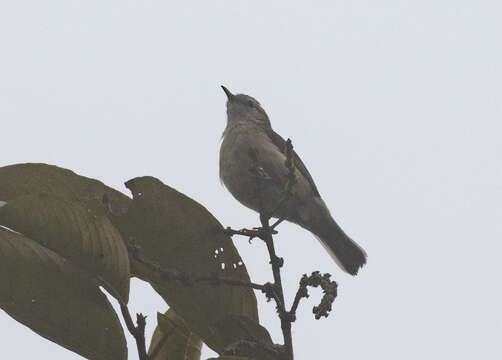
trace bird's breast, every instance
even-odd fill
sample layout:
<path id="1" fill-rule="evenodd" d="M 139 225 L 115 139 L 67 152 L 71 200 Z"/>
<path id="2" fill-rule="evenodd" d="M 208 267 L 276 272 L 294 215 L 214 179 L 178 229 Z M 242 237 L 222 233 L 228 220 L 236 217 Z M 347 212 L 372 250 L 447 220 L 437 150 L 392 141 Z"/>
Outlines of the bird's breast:
<path id="1" fill-rule="evenodd" d="M 259 207 L 257 197 L 256 178 L 252 173 L 252 169 L 253 163 L 250 156 L 249 151 L 253 147 L 257 135 L 255 131 L 252 136 L 250 131 L 246 131 L 246 129 L 232 129 L 226 132 L 220 147 L 220 179 L 233 196 L 244 205 L 257 211 Z"/>

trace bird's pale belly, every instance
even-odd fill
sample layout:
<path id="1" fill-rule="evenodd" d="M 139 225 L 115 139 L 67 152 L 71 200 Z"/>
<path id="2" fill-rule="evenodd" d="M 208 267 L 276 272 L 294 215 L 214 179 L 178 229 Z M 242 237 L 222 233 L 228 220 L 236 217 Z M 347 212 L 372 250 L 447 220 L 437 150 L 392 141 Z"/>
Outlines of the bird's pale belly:
<path id="1" fill-rule="evenodd" d="M 232 195 L 245 206 L 259 212 L 263 211 L 268 212 L 275 209 L 283 197 L 287 178 L 287 170 L 284 164 L 285 157 L 277 156 L 276 151 L 266 137 L 254 136 L 251 140 L 246 133 L 229 132 L 222 142 L 220 153 L 220 178 Z M 293 193 L 290 200 L 284 203 L 274 216 L 284 218 L 297 223 L 302 220 L 300 215 L 307 199 L 309 204 L 312 197 L 310 188 L 307 182 L 298 174 L 296 183 L 293 188 Z M 257 162 L 253 161 L 249 153 L 251 142 L 261 150 L 257 155 Z"/>
<path id="2" fill-rule="evenodd" d="M 247 159 L 242 159 L 239 162 L 229 161 L 220 169 L 220 176 L 223 183 L 234 197 L 245 206 L 250 208 L 258 212 L 260 211 L 260 200 L 258 194 L 259 191 L 258 186 L 257 177 L 253 175 L 251 170 L 252 164 Z"/>

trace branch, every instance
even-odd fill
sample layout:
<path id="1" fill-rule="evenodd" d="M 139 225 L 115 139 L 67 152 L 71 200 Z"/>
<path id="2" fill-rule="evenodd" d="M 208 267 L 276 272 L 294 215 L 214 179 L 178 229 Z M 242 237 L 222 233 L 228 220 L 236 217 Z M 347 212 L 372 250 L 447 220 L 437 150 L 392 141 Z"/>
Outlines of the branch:
<path id="1" fill-rule="evenodd" d="M 291 327 L 292 322 L 289 315 L 286 311 L 285 307 L 283 290 L 280 269 L 283 265 L 284 261 L 276 255 L 272 234 L 270 231 L 264 240 L 268 249 L 274 280 L 273 286 L 277 292 L 280 303 L 276 301 L 277 303 L 277 310 L 280 319 L 282 332 L 283 332 L 284 344 L 287 355 L 289 359 L 293 360 L 293 351 Z M 269 218 L 261 217 L 262 228 L 269 230 L 270 229 L 269 222 Z"/>
<path id="2" fill-rule="evenodd" d="M 250 229 L 245 229 L 235 230 L 229 227 L 227 227 L 224 231 L 228 236 L 239 235 L 244 236 L 249 238 L 249 242 L 255 238 L 259 238 L 263 240 L 264 240 L 264 238 L 267 234 L 267 232 L 271 232 L 273 234 L 277 234 L 278 232 L 274 230 L 266 230 L 262 227 Z"/>
<path id="3" fill-rule="evenodd" d="M 269 211 L 265 211 L 263 195 L 264 197 L 263 186 L 268 179 L 268 176 L 259 165 L 259 155 L 257 149 L 250 149 L 249 154 L 252 164 L 250 171 L 257 177 L 256 188 L 256 193 L 259 203 L 261 228 L 257 229 L 258 233 L 255 235 L 266 243 L 270 259 L 274 279 L 274 283 L 271 285 L 277 295 L 276 302 L 278 315 L 280 319 L 283 336 L 286 355 L 288 359 L 293 360 L 293 351 L 291 327 L 292 320 L 290 314 L 285 310 L 284 294 L 281 277 L 280 269 L 283 265 L 284 261 L 276 255 L 273 239 L 273 234 L 278 233 L 273 229 L 283 220 L 280 219 L 270 227 L 270 219 L 287 201 L 290 197 L 292 192 L 292 188 L 296 181 L 292 142 L 288 138 L 285 149 L 286 157 L 285 165 L 288 170 L 288 175 L 284 190 L 277 204 Z M 240 230 L 246 234 L 247 231 Z"/>
<path id="4" fill-rule="evenodd" d="M 140 360 L 149 360 L 149 356 L 148 356 L 146 351 L 145 334 L 146 320 L 146 316 L 142 315 L 141 313 L 137 314 L 137 326 L 135 326 L 133 322 L 127 306 L 121 304 L 121 311 L 128 330 L 135 339 Z"/>
<path id="5" fill-rule="evenodd" d="M 320 286 L 322 289 L 324 294 L 319 305 L 313 308 L 313 312 L 317 320 L 323 317 L 328 317 L 329 313 L 332 309 L 332 304 L 337 295 L 337 283 L 329 279 L 331 275 L 327 273 L 322 275 L 317 270 L 308 277 L 305 273 L 300 280 L 300 285 L 289 313 L 293 320 L 296 318 L 296 313 L 299 303 L 302 298 L 308 298 L 309 296 L 307 286 L 316 287 Z"/>
<path id="6" fill-rule="evenodd" d="M 165 280 L 178 281 L 187 286 L 194 286 L 196 283 L 207 282 L 215 286 L 222 284 L 225 284 L 235 286 L 249 287 L 263 292 L 267 295 L 269 292 L 267 284 L 259 284 L 230 277 L 224 276 L 215 272 L 208 275 L 202 275 L 195 273 L 184 272 L 173 269 L 164 268 L 160 266 L 153 261 L 144 257 L 141 253 L 140 247 L 129 242 L 127 245 L 129 252 L 133 259 L 145 266 L 151 271 L 157 274 L 161 279 Z"/>
<path id="7" fill-rule="evenodd" d="M 302 298 L 308 297 L 307 286 L 316 287 L 320 286 L 323 290 L 324 294 L 319 305 L 312 308 L 316 319 L 328 316 L 332 308 L 332 304 L 337 295 L 337 283 L 330 280 L 330 274 L 321 275 L 318 271 L 314 272 L 309 276 L 305 275 L 301 278 L 299 287 L 290 310 L 286 312 L 280 270 L 284 261 L 276 255 L 273 239 L 273 235 L 278 233 L 275 229 L 285 218 L 280 218 L 270 226 L 270 220 L 287 202 L 291 196 L 293 187 L 296 182 L 293 145 L 289 138 L 285 147 L 286 158 L 285 165 L 288 170 L 287 180 L 282 194 L 277 204 L 269 211 L 265 211 L 262 188 L 269 179 L 259 164 L 258 152 L 255 148 L 248 151 L 253 165 L 249 171 L 257 177 L 256 195 L 259 201 L 261 228 L 234 230 L 228 227 L 225 231 L 229 235 L 240 235 L 248 237 L 250 242 L 253 238 L 260 238 L 266 243 L 270 259 L 274 279 L 274 283 L 269 285 L 276 296 L 277 311 L 281 322 L 285 349 L 285 355 L 288 360 L 294 360 L 292 341 L 291 326 L 296 319 L 296 311 Z"/>

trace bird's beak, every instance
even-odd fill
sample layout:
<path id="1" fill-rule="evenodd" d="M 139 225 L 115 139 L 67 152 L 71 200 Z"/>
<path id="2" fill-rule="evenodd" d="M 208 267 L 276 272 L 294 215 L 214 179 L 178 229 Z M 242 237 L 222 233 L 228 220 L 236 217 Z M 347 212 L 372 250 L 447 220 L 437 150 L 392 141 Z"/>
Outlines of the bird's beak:
<path id="1" fill-rule="evenodd" d="M 221 87 L 227 96 L 228 100 L 232 100 L 232 99 L 234 96 L 225 86 L 221 86 Z"/>

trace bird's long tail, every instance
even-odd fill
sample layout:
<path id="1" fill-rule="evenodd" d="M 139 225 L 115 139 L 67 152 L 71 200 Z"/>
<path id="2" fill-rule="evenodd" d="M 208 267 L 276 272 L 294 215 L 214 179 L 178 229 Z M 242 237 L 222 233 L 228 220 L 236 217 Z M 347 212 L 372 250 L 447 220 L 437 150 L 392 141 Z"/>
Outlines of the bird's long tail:
<path id="1" fill-rule="evenodd" d="M 310 229 L 323 246 L 334 260 L 343 270 L 352 275 L 356 275 L 359 269 L 366 264 L 367 253 L 347 235 L 343 231 L 330 216 L 317 225 L 312 229 Z"/>

